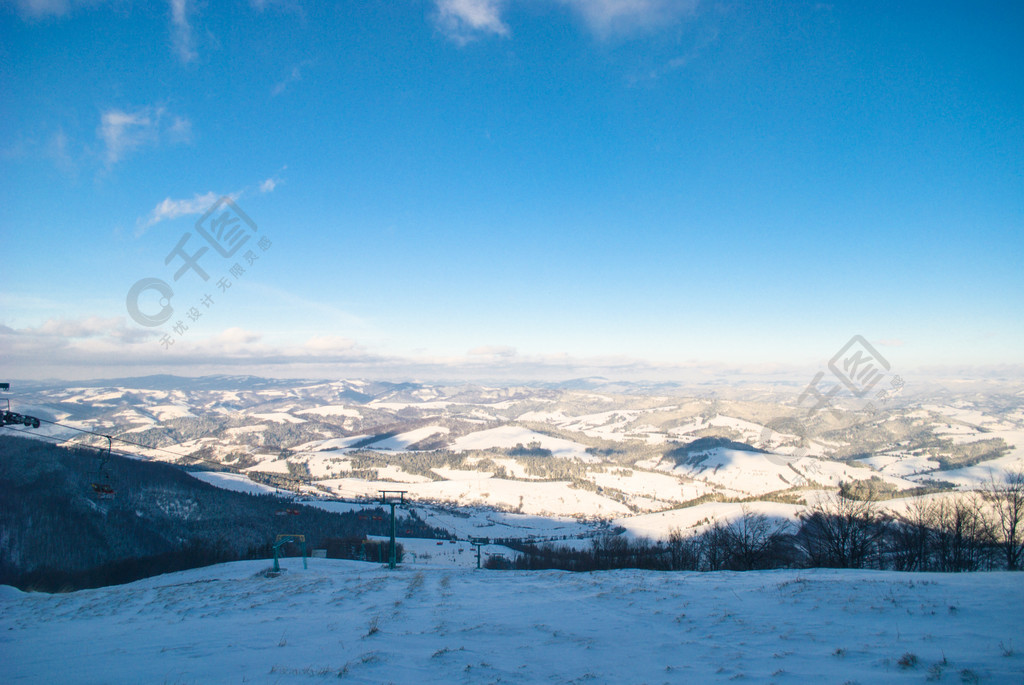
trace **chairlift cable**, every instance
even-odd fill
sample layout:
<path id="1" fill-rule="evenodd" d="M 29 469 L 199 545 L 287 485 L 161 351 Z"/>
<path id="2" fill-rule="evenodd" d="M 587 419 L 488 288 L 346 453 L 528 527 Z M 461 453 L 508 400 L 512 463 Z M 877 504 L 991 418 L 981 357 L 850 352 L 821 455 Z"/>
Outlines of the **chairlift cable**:
<path id="1" fill-rule="evenodd" d="M 187 459 L 193 462 L 206 464 L 238 473 L 237 469 L 225 464 L 201 457 L 178 453 L 164 448 L 155 447 L 98 432 L 44 419 L 38 419 L 43 422 L 82 433 L 108 439 L 108 443 L 114 441 L 141 448 L 160 452 L 171 455 L 179 459 Z M 8 426 L 4 427 L 17 432 L 30 433 L 33 437 L 51 440 L 55 444 L 70 443 L 75 446 L 86 447 L 114 454 L 110 446 L 103 448 L 82 443 L 73 443 L 68 439 L 32 432 L 22 429 L 15 429 Z M 117 454 L 121 456 L 138 457 L 142 455 L 118 450 Z"/>
<path id="2" fill-rule="evenodd" d="M 204 463 L 237 472 L 237 470 L 225 464 L 201 457 L 197 457 L 186 454 L 177 453 L 165 448 L 156 447 L 114 436 L 45 419 L 39 419 L 42 422 L 99 437 L 105 438 L 109 441 L 117 441 L 121 443 L 141 448 L 165 453 L 173 456 L 179 459 L 189 459 L 195 462 Z"/>

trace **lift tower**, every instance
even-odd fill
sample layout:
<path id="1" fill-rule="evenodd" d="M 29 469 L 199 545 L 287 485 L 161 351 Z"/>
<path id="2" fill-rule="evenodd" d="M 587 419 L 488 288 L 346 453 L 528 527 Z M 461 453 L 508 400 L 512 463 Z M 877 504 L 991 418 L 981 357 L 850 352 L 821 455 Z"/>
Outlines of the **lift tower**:
<path id="1" fill-rule="evenodd" d="M 404 505 L 404 496 L 408 491 L 386 490 L 380 490 L 382 504 L 390 505 L 391 522 L 390 531 L 389 568 L 394 569 L 397 563 L 396 554 L 396 525 L 395 506 L 399 504 Z"/>

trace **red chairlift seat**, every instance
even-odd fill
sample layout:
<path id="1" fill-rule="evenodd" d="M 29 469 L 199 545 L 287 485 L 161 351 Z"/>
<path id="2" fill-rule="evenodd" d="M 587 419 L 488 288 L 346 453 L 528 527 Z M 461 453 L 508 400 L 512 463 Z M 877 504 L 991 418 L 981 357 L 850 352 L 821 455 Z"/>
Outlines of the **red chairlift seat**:
<path id="1" fill-rule="evenodd" d="M 115 492 L 109 484 L 101 483 L 91 483 L 91 486 L 95 493 L 101 497 L 106 498 L 114 497 Z"/>

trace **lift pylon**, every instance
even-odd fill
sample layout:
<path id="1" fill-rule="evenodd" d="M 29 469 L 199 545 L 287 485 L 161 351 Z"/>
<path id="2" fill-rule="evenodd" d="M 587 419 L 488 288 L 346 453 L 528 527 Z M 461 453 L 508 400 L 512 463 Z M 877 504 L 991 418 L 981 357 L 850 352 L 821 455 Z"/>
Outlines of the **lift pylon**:
<path id="1" fill-rule="evenodd" d="M 395 506 L 399 504 L 404 505 L 404 496 L 408 491 L 386 490 L 380 490 L 381 503 L 389 505 L 391 514 L 390 538 L 389 557 L 389 568 L 393 569 L 397 566 L 396 551 L 396 525 Z"/>

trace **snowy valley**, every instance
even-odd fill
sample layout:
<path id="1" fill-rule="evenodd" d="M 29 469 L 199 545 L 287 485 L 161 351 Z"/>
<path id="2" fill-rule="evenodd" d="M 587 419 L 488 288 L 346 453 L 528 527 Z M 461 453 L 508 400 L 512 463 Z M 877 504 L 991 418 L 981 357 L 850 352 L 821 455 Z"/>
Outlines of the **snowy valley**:
<path id="1" fill-rule="evenodd" d="M 292 492 L 330 507 L 376 499 L 380 490 L 403 490 L 425 519 L 461 537 L 568 537 L 592 535 L 613 526 L 639 536 L 663 538 L 674 528 L 695 530 L 712 521 L 729 519 L 745 507 L 793 520 L 799 511 L 842 483 L 861 482 L 897 510 L 913 495 L 930 495 L 980 488 L 1024 467 L 1024 400 L 1015 388 L 899 397 L 873 413 L 849 404 L 813 414 L 796 403 L 796 391 L 788 394 L 757 387 L 723 396 L 687 388 L 627 386 L 591 381 L 558 385 L 499 387 L 358 381 L 290 381 L 243 377 L 155 378 L 69 385 L 27 385 L 16 399 L 20 411 L 53 421 L 23 435 L 104 447 L 106 440 L 74 429 L 115 436 L 115 451 L 211 470 L 194 475 L 219 486 L 240 490 Z M 460 517 L 449 514 L 452 506 L 466 509 Z"/>

